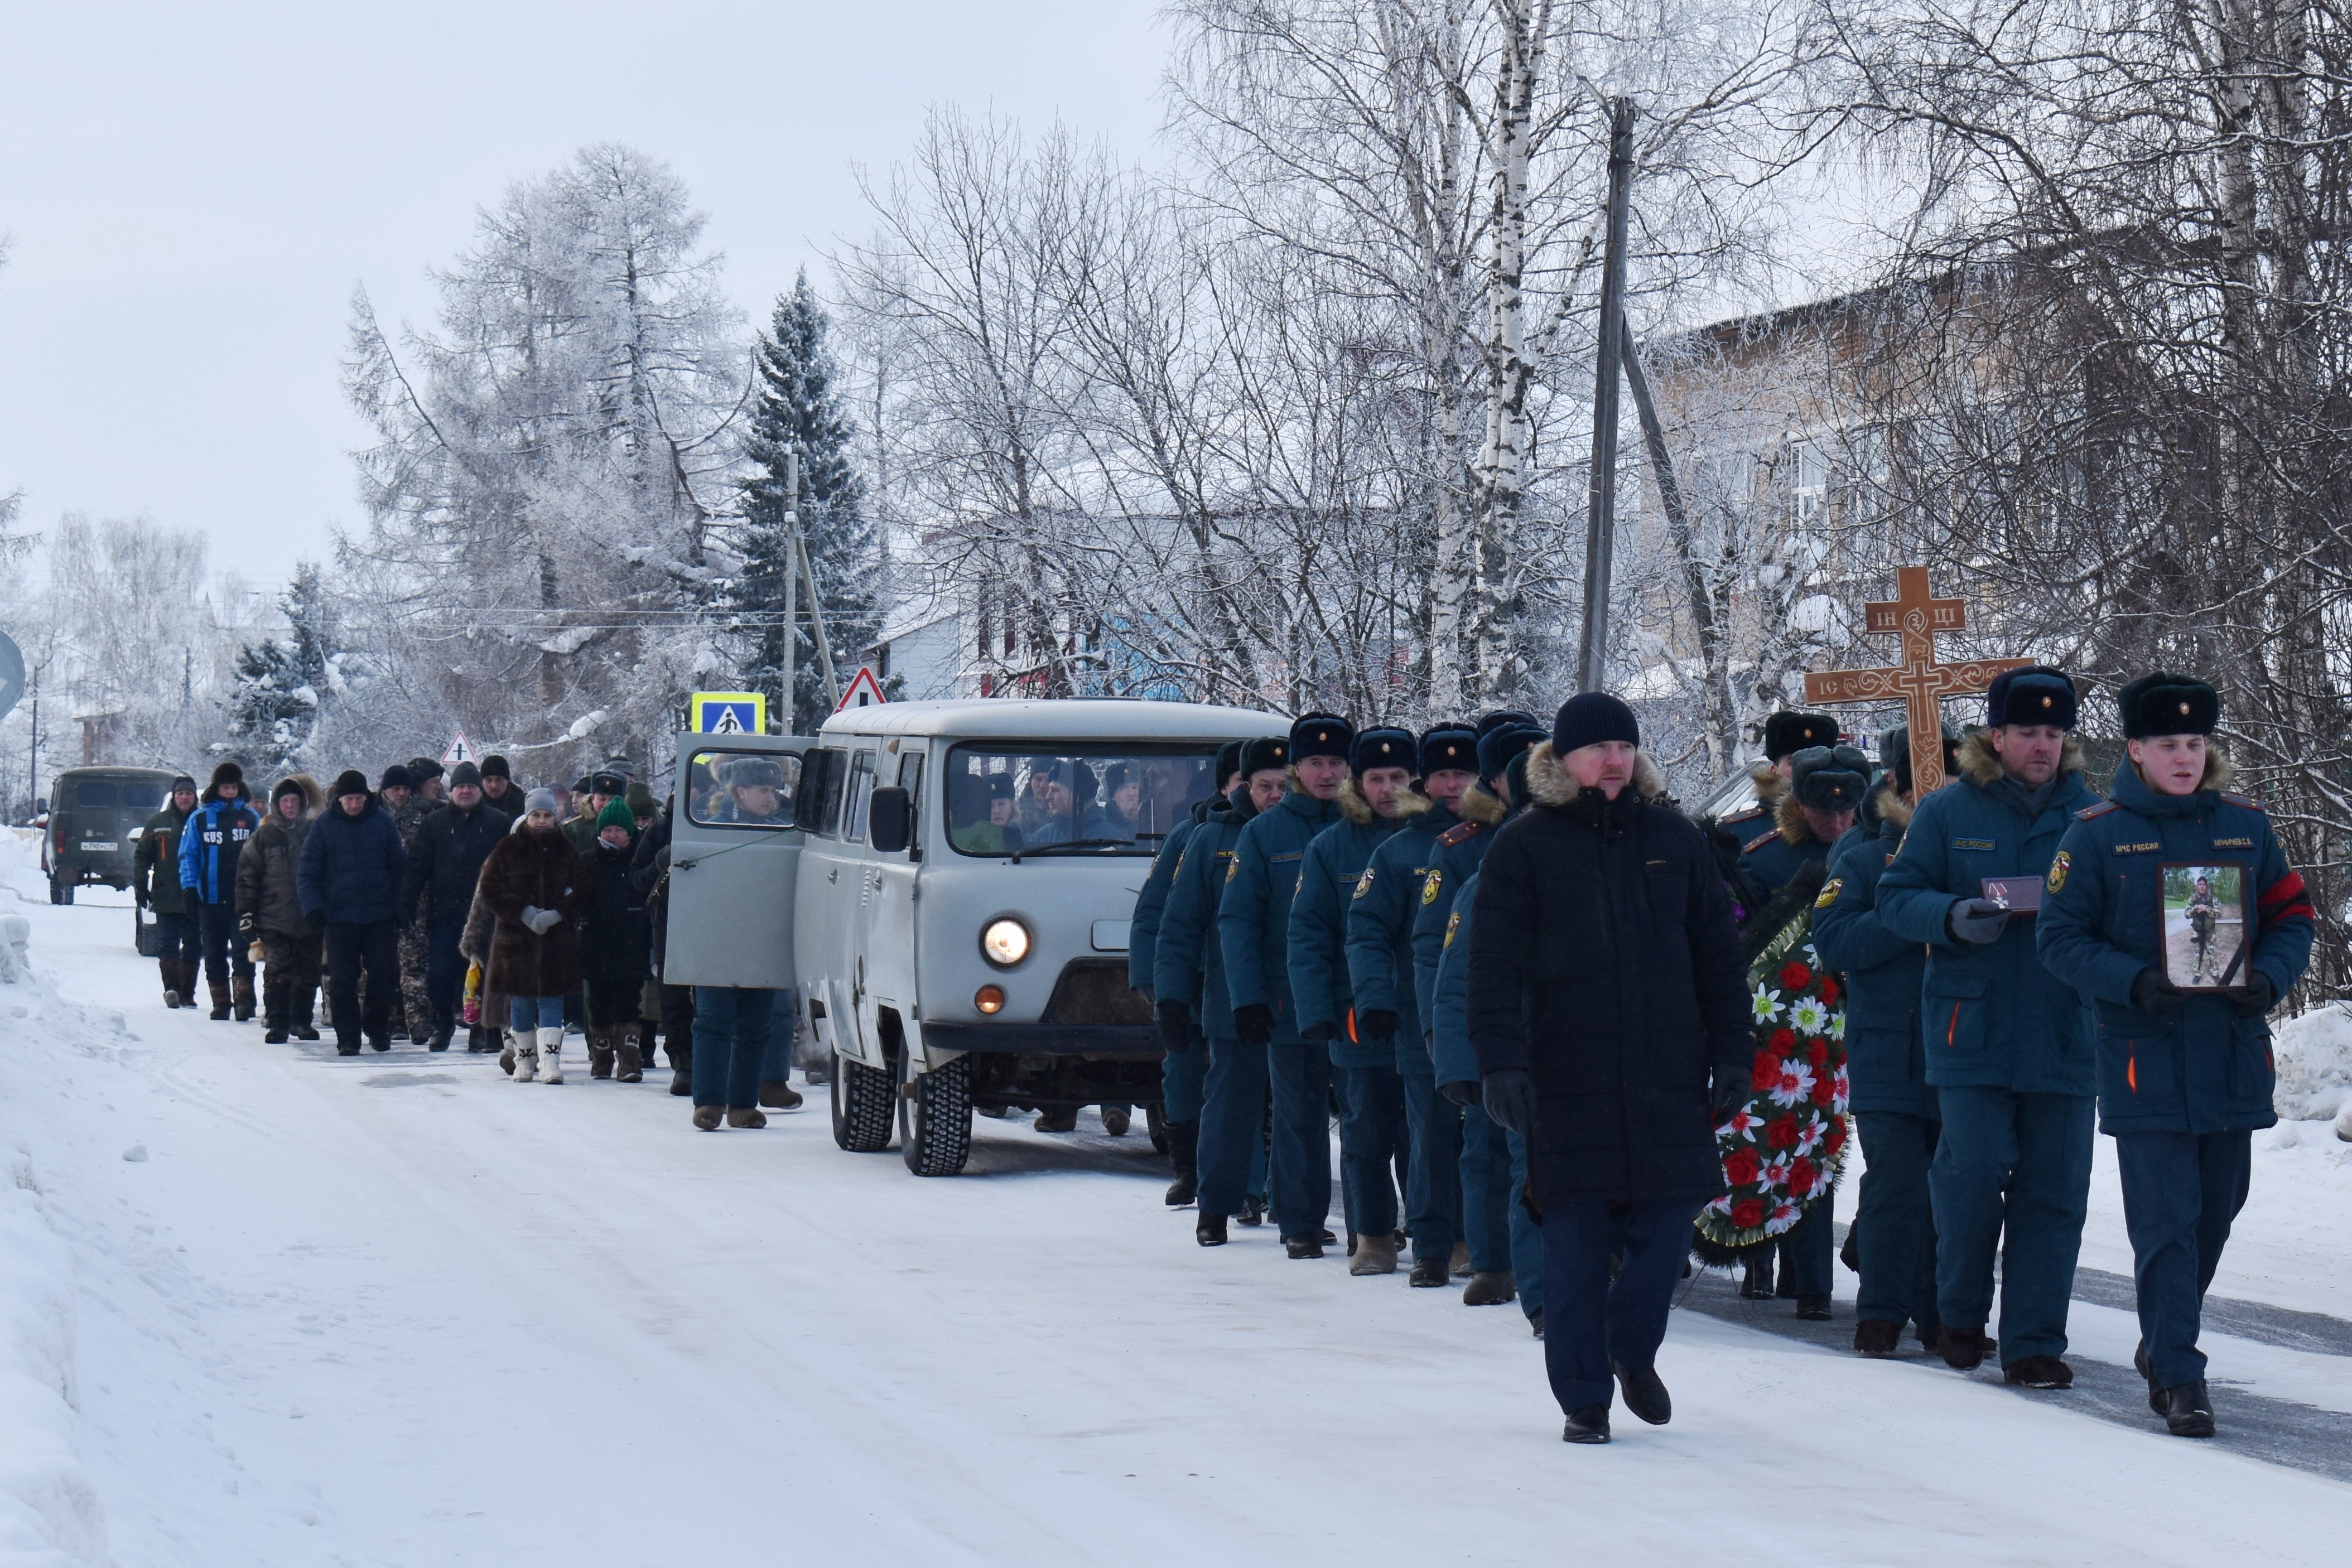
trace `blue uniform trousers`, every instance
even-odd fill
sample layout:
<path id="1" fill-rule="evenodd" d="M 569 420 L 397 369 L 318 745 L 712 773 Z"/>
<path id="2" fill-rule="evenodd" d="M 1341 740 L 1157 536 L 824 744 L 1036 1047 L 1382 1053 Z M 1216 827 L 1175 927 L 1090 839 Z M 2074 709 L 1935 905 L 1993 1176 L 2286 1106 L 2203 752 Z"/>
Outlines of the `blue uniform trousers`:
<path id="1" fill-rule="evenodd" d="M 1247 1186 L 1253 1154 L 1260 1142 L 1268 1095 L 1268 1046 L 1250 1046 L 1232 1038 L 1210 1039 L 1197 1157 L 1198 1174 L 1197 1212 L 1202 1216 L 1239 1214 Z"/>
<path id="2" fill-rule="evenodd" d="M 1941 1131 L 1938 1120 L 1896 1112 L 1861 1112 L 1855 1117 L 1867 1167 L 1861 1178 L 1856 1244 L 1861 1266 L 1856 1312 L 1859 1319 L 1916 1324 L 1919 1336 L 1932 1345 L 1940 1330 L 1936 1279 L 1936 1236 L 1928 1173 Z"/>
<path id="3" fill-rule="evenodd" d="M 1509 1158 L 1510 1189 L 1509 1219 L 1513 1266 L 1517 1278 L 1519 1305 L 1531 1321 L 1542 1313 L 1545 1297 L 1546 1257 L 1542 1228 L 1520 1197 L 1528 1188 L 1526 1144 L 1519 1134 L 1506 1131 L 1505 1137 Z"/>
<path id="4" fill-rule="evenodd" d="M 1202 1115 L 1208 1052 L 1206 1040 L 1196 1033 L 1192 1039 L 1190 1051 L 1164 1054 L 1162 1065 L 1162 1102 L 1164 1121 L 1172 1124 L 1197 1122 Z"/>
<path id="5" fill-rule="evenodd" d="M 793 1051 L 797 1032 L 798 1003 L 796 988 L 780 988 L 770 992 L 772 1001 L 769 1038 L 761 1052 L 761 1082 L 788 1082 L 791 1074 Z"/>
<path id="6" fill-rule="evenodd" d="M 1460 1175 L 1463 1229 L 1473 1268 L 1482 1272 L 1516 1270 L 1512 1213 L 1518 1207 L 1507 1132 L 1479 1106 L 1475 1104 L 1463 1109 Z"/>
<path id="7" fill-rule="evenodd" d="M 1463 1119 L 1460 1108 L 1437 1094 L 1433 1072 L 1403 1071 L 1399 1073 L 1412 1145 L 1406 1197 L 1413 1259 L 1449 1261 L 1462 1228 L 1462 1161 Z"/>
<path id="8" fill-rule="evenodd" d="M 1328 1048 L 1320 1041 L 1276 1042 L 1266 1048 L 1272 1112 L 1269 1205 L 1283 1238 L 1314 1240 L 1328 1224 L 1332 1180 L 1329 1126 L 1331 1090 Z"/>
<path id="9" fill-rule="evenodd" d="M 1797 1224 L 1780 1237 L 1778 1248 L 1779 1264 L 1790 1289 L 1799 1298 L 1832 1295 L 1834 1285 L 1835 1244 L 1833 1213 L 1833 1194 L 1822 1194 L 1810 1205 Z"/>
<path id="10" fill-rule="evenodd" d="M 691 1078 L 692 1102 L 696 1106 L 719 1106 L 740 1109 L 757 1106 L 764 1057 L 774 1029 L 776 990 L 769 988 L 711 987 L 696 987 Z"/>
<path id="11" fill-rule="evenodd" d="M 1398 1198 L 1392 1166 L 1404 1135 L 1402 1088 L 1396 1070 L 1387 1065 L 1335 1067 L 1333 1071 L 1341 1086 L 1342 1114 L 1340 1129 L 1342 1193 L 1348 1228 L 1358 1235 L 1391 1236 L 1398 1227 Z"/>
<path id="12" fill-rule="evenodd" d="M 1542 1224 L 1545 1256 L 1545 1359 L 1549 1384 L 1564 1412 L 1613 1402 L 1612 1361 L 1638 1368 L 1652 1364 L 1664 1336 L 1696 1214 L 1706 1198 L 1645 1200 L 1613 1205 L 1598 1195 L 1555 1200 L 1546 1206 Z M 1623 1260 L 1612 1279 L 1612 1254 L 1622 1248 Z"/>
<path id="13" fill-rule="evenodd" d="M 187 913 L 176 914 L 156 912 L 153 916 L 160 947 L 159 957 L 165 963 L 176 961 L 194 967 L 201 965 L 204 954 L 200 932 L 200 918 L 192 906 Z M 194 907 L 194 899 L 187 902 Z"/>
<path id="14" fill-rule="evenodd" d="M 2126 1225 L 2134 1253 L 2138 1318 L 2155 1377 L 2163 1387 L 2176 1387 L 2206 1376 L 2206 1356 L 2197 1348 L 2203 1297 L 2212 1280 L 2234 1218 L 2249 1195 L 2251 1176 L 2251 1130 L 2215 1133 L 2138 1132 L 2115 1134 Z"/>
<path id="15" fill-rule="evenodd" d="M 2005 1367 L 2034 1355 L 2063 1356 L 2071 1289 L 2086 1212 L 2095 1128 L 2092 1096 L 2020 1092 L 1989 1086 L 1945 1086 L 1940 1088 L 1943 1135 L 1928 1173 L 1937 1240 L 1938 1307 L 1942 1323 L 1959 1329 L 1983 1329 L 1992 1313 L 1995 1251 L 2000 1260 L 2000 1354 Z"/>

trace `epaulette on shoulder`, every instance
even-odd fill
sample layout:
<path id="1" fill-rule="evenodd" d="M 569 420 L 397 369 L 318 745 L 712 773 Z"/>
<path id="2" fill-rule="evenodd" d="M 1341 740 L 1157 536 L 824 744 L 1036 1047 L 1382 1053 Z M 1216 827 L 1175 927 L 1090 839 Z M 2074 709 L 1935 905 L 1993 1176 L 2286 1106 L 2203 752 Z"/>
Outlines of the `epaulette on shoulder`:
<path id="1" fill-rule="evenodd" d="M 1762 834 L 1742 844 L 1742 853 L 1750 853 L 1780 836 L 1777 826 Z"/>
<path id="2" fill-rule="evenodd" d="M 2110 800 L 2101 800 L 2073 814 L 2075 821 L 2089 821 L 2120 809 L 2116 801 Z"/>
<path id="3" fill-rule="evenodd" d="M 1735 830 L 1744 824 L 1765 818 L 1768 814 L 1761 806 L 1757 806 L 1738 813 L 1718 819 L 1720 825 Z"/>
<path id="4" fill-rule="evenodd" d="M 1439 846 L 1450 848 L 1466 841 L 1481 831 L 1481 824 L 1472 821 L 1462 821 L 1448 829 L 1438 836 L 1435 841 Z"/>
<path id="5" fill-rule="evenodd" d="M 2221 791 L 2219 797 L 2225 802 L 2259 812 L 2264 812 L 2265 810 L 2260 801 L 2252 798 L 2234 792 Z"/>

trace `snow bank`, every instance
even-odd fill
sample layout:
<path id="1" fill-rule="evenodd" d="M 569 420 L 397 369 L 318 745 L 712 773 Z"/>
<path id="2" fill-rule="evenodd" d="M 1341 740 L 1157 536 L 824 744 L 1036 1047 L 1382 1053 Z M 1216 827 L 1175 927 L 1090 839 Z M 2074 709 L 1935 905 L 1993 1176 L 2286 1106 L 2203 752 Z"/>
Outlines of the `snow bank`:
<path id="1" fill-rule="evenodd" d="M 2336 1118 L 2352 1098 L 2352 1010 L 2344 1004 L 2331 1004 L 2301 1015 L 2273 1029 L 2273 1048 L 2277 1076 L 2273 1107 L 2284 1121 L 2306 1121 Z"/>

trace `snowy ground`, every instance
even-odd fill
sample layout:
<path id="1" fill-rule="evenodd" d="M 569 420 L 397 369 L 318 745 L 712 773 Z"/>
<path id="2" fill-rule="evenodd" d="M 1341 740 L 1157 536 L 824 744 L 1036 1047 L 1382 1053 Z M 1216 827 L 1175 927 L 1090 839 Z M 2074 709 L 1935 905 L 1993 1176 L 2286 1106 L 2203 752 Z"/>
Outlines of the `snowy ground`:
<path id="1" fill-rule="evenodd" d="M 2346 1487 L 1937 1370 L 1866 1363 L 1693 1312 L 1679 1313 L 1662 1359 L 1677 1416 L 1655 1431 L 1624 1418 L 1610 1448 L 1567 1448 L 1521 1316 L 1283 1258 L 1264 1230 L 1203 1253 L 1140 1144 L 983 1121 L 971 1177 L 919 1182 L 894 1155 L 848 1156 L 832 1146 L 820 1098 L 761 1133 L 697 1134 L 658 1083 L 516 1087 L 486 1058 L 263 1046 L 258 1030 L 162 1009 L 117 898 L 49 908 L 23 842 L 0 842 L 0 914 L 30 917 L 36 978 L 0 990 L 0 1563 L 663 1565 L 689 1562 L 1149 1563 L 1559 1562 L 1591 1552 L 1813 1563 L 2316 1562 L 2338 1554 Z M 2346 1145 L 2309 1123 L 2294 1148 L 2265 1139 L 2248 1218 L 2219 1290 L 2283 1305 L 2343 1313 Z M 2352 1411 L 2351 1358 L 2221 1342 L 2215 1369 L 2279 1396 Z M 2086 1263 L 2127 1270 L 2110 1164 L 2104 1160 Z M 2078 1309 L 2084 1354 L 2127 1354 L 2127 1313 Z"/>

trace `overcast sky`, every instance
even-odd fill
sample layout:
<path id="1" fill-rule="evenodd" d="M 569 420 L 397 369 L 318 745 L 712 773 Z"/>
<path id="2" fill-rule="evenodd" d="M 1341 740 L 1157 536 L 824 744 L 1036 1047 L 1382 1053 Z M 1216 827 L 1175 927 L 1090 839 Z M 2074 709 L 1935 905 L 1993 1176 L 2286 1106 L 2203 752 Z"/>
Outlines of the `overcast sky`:
<path id="1" fill-rule="evenodd" d="M 337 378 L 352 287 L 363 280 L 385 320 L 428 321 L 435 303 L 424 273 L 467 244 L 475 206 L 592 140 L 625 140 L 668 161 L 690 185 L 735 297 L 755 321 L 803 264 L 823 280 L 822 253 L 867 225 L 849 167 L 902 158 L 928 104 L 951 101 L 1041 126 L 1055 117 L 1139 160 L 1151 153 L 1166 39 L 1150 0 L 907 0 L 883 5 L 478 1 L 383 5 L 47 5 L 0 3 L 0 231 L 13 235 L 12 263 L 0 275 L 0 493 L 22 487 L 35 528 L 69 509 L 152 516 L 209 536 L 215 565 L 276 582 L 299 555 L 323 555 L 331 525 L 360 522 L 348 453 L 366 434 L 343 406 Z"/>

